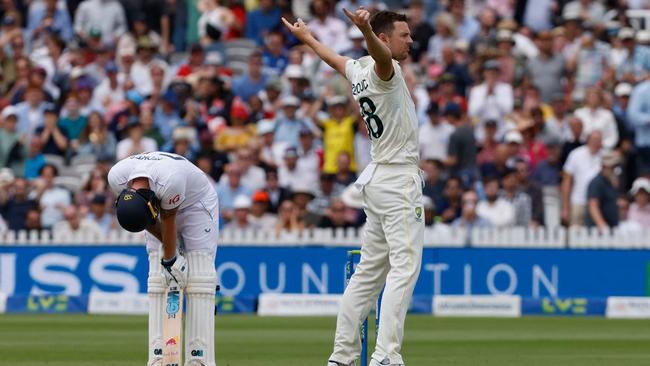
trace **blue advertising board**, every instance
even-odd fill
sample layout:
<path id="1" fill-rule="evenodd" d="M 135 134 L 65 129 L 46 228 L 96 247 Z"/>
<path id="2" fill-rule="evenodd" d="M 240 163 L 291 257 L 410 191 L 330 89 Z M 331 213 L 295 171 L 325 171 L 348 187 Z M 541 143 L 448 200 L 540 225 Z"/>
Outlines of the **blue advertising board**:
<path id="1" fill-rule="evenodd" d="M 422 271 L 415 290 L 415 295 L 456 294 L 476 295 L 495 294 L 513 294 L 535 299 L 552 298 L 605 298 L 609 296 L 647 296 L 649 250 L 614 250 L 522 249 L 426 248 L 423 256 Z M 3 246 L 0 250 L 0 292 L 10 295 L 50 295 L 85 296 L 95 291 L 146 293 L 147 257 L 143 246 L 57 246 L 25 247 Z M 217 254 L 217 267 L 222 295 L 253 299 L 261 292 L 296 293 L 342 293 L 345 284 L 344 265 L 348 248 L 332 247 L 220 247 Z"/>

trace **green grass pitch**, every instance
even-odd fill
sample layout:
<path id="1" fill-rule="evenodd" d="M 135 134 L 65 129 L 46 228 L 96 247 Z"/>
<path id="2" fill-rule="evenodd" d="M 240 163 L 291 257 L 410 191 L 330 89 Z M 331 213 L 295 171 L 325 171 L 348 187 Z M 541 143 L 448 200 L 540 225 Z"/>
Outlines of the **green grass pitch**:
<path id="1" fill-rule="evenodd" d="M 498 319 L 438 318 L 428 316 L 408 316 L 403 354 L 408 366 L 523 365 L 590 365 L 650 365 L 650 321 L 628 320 L 610 320 L 602 318 L 540 318 Z M 48 315 L 2 315 L 0 319 L 0 366 L 85 366 L 89 365 L 146 366 L 146 317 L 136 316 Z M 324 366 L 331 350 L 335 321 L 334 317 L 316 318 L 268 318 L 229 315 L 217 317 L 216 346 L 218 366 Z M 371 342 L 374 335 L 371 324 Z"/>

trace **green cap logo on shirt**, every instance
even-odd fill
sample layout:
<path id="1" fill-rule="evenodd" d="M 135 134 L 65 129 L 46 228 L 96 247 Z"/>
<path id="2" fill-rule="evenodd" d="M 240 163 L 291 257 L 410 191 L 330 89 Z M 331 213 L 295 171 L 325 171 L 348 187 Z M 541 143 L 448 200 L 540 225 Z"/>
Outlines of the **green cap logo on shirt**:
<path id="1" fill-rule="evenodd" d="M 419 221 L 422 219 L 422 207 L 417 207 L 416 206 L 415 211 L 416 220 Z"/>

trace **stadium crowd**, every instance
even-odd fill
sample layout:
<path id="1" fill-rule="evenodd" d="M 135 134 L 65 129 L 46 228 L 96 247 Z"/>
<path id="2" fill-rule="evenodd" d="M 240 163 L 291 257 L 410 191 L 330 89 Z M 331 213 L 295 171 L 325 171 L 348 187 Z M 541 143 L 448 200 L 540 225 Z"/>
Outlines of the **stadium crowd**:
<path id="1" fill-rule="evenodd" d="M 111 211 L 115 197 L 105 181 L 111 164 L 132 154 L 160 150 L 185 156 L 211 177 L 219 195 L 223 227 L 295 231 L 311 227 L 360 227 L 365 217 L 348 189 L 370 160 L 370 138 L 358 107 L 351 97 L 350 85 L 281 26 L 280 18 L 305 20 L 318 39 L 350 58 L 367 56 L 362 35 L 342 13 L 342 8 L 399 9 L 408 15 L 413 41 L 410 59 L 401 64 L 418 112 L 422 165 L 427 178 L 423 203 L 426 225 L 486 227 L 577 225 L 638 230 L 650 228 L 650 32 L 628 19 L 627 10 L 649 8 L 648 0 L 528 0 L 413 0 L 409 1 L 333 0 L 165 0 L 2 0 L 0 12 L 0 230 L 51 229 L 55 232 L 86 231 L 101 235 L 117 227 Z"/>

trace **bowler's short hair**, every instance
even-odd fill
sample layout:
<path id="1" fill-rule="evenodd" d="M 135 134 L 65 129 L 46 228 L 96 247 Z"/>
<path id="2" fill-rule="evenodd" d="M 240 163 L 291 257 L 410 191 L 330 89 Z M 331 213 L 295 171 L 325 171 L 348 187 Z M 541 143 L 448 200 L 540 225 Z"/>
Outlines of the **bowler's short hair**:
<path id="1" fill-rule="evenodd" d="M 370 18 L 370 24 L 374 32 L 377 36 L 381 33 L 385 33 L 387 35 L 391 35 L 394 29 L 394 22 L 407 22 L 408 19 L 406 15 L 390 11 L 379 11 Z"/>

